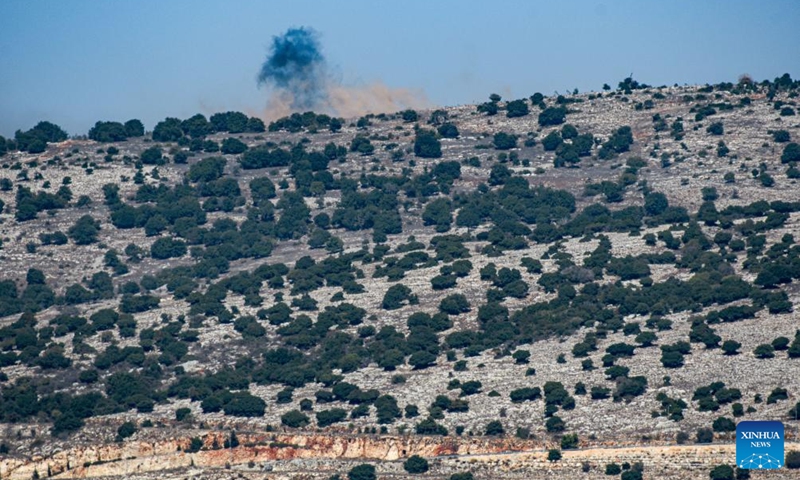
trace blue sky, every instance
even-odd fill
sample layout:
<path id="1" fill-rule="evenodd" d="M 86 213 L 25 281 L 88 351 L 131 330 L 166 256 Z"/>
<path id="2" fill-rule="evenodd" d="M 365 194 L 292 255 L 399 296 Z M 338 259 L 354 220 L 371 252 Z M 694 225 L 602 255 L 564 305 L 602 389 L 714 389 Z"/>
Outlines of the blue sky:
<path id="1" fill-rule="evenodd" d="M 43 118 L 59 124 L 71 134 L 85 134 L 95 121 L 140 118 L 149 129 L 166 116 L 188 117 L 193 114 L 238 109 L 252 114 L 261 111 L 270 92 L 257 88 L 256 76 L 272 38 L 292 26 L 310 26 L 320 33 L 325 55 L 346 86 L 381 81 L 391 86 L 422 90 L 434 105 L 454 105 L 483 101 L 494 91 L 508 98 L 523 98 L 537 91 L 599 90 L 603 83 L 614 84 L 632 72 L 638 81 L 656 85 L 734 81 L 744 72 L 758 80 L 775 78 L 785 72 L 800 77 L 800 2 L 794 0 L 756 1 L 494 1 L 295 1 L 176 1 L 3 0 L 0 4 L 0 135 L 11 136 L 17 128 L 27 129 Z"/>

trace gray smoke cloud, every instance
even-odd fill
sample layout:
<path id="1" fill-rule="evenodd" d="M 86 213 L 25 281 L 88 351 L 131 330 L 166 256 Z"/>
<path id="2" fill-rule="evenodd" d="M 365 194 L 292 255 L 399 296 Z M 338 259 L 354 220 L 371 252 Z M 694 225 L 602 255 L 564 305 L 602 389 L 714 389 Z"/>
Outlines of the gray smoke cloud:
<path id="1" fill-rule="evenodd" d="M 310 27 L 291 28 L 281 35 L 273 37 L 269 52 L 258 74 L 258 85 L 270 87 L 271 92 L 264 115 L 269 121 L 295 112 L 311 111 L 346 117 L 352 117 L 371 113 L 392 112 L 408 108 L 426 108 L 429 104 L 423 92 L 417 90 L 392 88 L 380 82 L 357 86 L 346 86 L 335 80 L 323 54 L 319 34 Z"/>

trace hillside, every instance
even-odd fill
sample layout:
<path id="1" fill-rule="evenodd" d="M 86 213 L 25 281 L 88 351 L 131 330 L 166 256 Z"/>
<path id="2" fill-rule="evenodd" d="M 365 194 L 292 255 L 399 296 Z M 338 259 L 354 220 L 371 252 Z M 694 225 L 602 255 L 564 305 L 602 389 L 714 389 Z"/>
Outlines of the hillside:
<path id="1" fill-rule="evenodd" d="M 619 448 L 729 448 L 737 420 L 782 420 L 789 441 L 797 441 L 800 404 L 800 325 L 796 311 L 800 270 L 798 177 L 800 124 L 795 113 L 800 84 L 784 76 L 772 82 L 653 88 L 627 79 L 614 91 L 515 100 L 495 97 L 485 104 L 341 119 L 306 112 L 267 125 L 238 113 L 165 120 L 147 134 L 134 123 L 99 122 L 87 138 L 66 139 L 53 124 L 40 125 L 4 143 L 0 160 L 0 415 L 2 478 L 26 478 L 75 469 L 58 454 L 104 465 L 95 475 L 131 475 L 113 462 L 159 454 L 140 445 L 176 444 L 204 469 L 179 461 L 145 471 L 179 468 L 175 476 L 210 475 L 228 461 L 208 461 L 236 431 L 244 447 L 293 450 L 316 438 L 362 442 L 432 442 L 441 446 L 350 456 L 315 447 L 313 454 L 271 453 L 235 457 L 251 478 L 328 478 L 370 460 L 389 478 L 416 478 L 400 465 L 414 451 L 431 461 L 430 479 L 474 470 L 474 478 L 523 478 L 437 456 L 565 449 L 560 468 L 574 468 L 574 475 L 599 479 Z M 733 455 L 713 454 L 682 463 L 674 478 L 706 478 L 715 465 L 734 462 Z M 644 468 L 644 478 L 667 478 L 654 456 L 631 454 Z M 116 452 L 90 460 L 80 452 L 104 446 Z M 543 478 L 547 470 L 531 466 L 524 478 Z M 328 463 L 310 468 L 295 456 Z"/>

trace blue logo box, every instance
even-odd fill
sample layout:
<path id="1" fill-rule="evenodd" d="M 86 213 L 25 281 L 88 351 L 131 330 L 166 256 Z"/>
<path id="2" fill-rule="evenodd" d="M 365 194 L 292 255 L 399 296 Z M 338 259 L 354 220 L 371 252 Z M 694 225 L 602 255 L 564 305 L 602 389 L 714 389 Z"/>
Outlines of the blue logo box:
<path id="1" fill-rule="evenodd" d="M 738 423 L 736 433 L 736 463 L 739 468 L 756 470 L 777 469 L 784 466 L 784 425 L 778 421 L 743 421 Z"/>

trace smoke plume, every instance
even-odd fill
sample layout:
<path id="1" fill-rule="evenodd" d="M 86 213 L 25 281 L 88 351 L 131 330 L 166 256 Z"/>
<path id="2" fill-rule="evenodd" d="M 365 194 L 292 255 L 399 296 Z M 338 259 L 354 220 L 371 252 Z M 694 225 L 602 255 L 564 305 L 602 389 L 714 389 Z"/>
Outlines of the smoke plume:
<path id="1" fill-rule="evenodd" d="M 428 103 L 423 93 L 415 90 L 391 88 L 380 82 L 357 86 L 342 85 L 333 75 L 323 55 L 318 33 L 310 28 L 300 27 L 287 30 L 283 35 L 273 37 L 268 56 L 262 65 L 258 77 L 258 86 L 267 86 L 271 90 L 265 113 L 266 119 L 274 119 L 296 112 L 311 111 L 346 117 L 359 116 L 368 113 L 392 112 L 408 108 L 425 108 Z"/>

